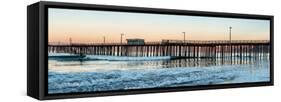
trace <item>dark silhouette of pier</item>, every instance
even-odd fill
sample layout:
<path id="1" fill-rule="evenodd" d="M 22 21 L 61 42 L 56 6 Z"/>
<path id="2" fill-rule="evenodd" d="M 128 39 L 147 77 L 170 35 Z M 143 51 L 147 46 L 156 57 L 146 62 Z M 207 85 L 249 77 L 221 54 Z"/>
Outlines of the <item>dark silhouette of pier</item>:
<path id="1" fill-rule="evenodd" d="M 171 40 L 163 40 L 160 42 L 146 42 L 142 44 L 131 45 L 126 43 L 103 43 L 81 44 L 77 43 L 65 44 L 56 44 L 48 43 L 48 53 L 66 53 L 84 55 L 97 55 L 120 56 L 124 56 L 145 57 L 166 56 L 170 56 L 174 58 L 230 58 L 257 57 L 269 56 L 270 48 L 270 41 L 266 40 L 236 40 L 228 41 L 230 40 L 208 41 L 193 41 L 187 40 L 189 41 Z"/>

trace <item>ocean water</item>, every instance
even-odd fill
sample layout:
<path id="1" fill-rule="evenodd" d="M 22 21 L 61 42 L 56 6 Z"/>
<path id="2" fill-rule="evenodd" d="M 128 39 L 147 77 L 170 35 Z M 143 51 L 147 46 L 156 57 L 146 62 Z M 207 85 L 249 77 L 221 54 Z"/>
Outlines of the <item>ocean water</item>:
<path id="1" fill-rule="evenodd" d="M 223 84 L 253 82 L 262 82 L 270 80 L 270 67 L 269 58 L 267 57 L 250 58 L 250 57 L 226 59 L 170 59 L 169 57 L 149 58 L 135 58 L 107 56 L 89 56 L 81 59 L 71 55 L 61 54 L 63 55 L 50 56 L 48 63 L 49 68 L 48 77 L 48 93 L 51 94 L 62 93 L 85 92 L 112 91 L 110 90 L 123 90 L 134 89 L 167 87 L 188 86 L 202 85 Z"/>

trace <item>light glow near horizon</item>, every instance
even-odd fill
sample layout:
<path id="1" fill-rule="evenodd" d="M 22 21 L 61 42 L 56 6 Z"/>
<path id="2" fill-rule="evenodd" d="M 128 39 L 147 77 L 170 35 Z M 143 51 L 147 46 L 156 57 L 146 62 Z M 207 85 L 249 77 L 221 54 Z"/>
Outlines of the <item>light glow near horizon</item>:
<path id="1" fill-rule="evenodd" d="M 48 11 L 48 30 L 49 42 L 57 42 L 68 43 L 70 37 L 74 43 L 103 43 L 105 38 L 106 43 L 119 43 L 120 41 L 121 33 L 124 33 L 123 42 L 125 42 L 125 39 L 135 38 L 139 38 L 143 39 L 147 42 L 161 41 L 163 39 L 179 40 L 183 40 L 183 33 L 181 32 L 186 32 L 186 40 L 229 40 L 229 26 L 233 27 L 232 28 L 232 40 L 270 40 L 270 21 L 268 20 L 247 19 L 229 18 L 214 17 L 192 16 L 170 15 L 159 14 L 141 13 L 120 12 L 88 10 L 67 9 L 55 8 L 49 8 Z"/>

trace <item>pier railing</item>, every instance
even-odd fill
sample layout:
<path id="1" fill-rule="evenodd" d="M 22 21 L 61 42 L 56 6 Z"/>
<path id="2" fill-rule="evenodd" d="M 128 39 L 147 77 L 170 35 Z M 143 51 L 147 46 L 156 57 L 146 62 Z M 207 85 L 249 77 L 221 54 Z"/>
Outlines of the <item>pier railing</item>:
<path id="1" fill-rule="evenodd" d="M 158 45 L 175 44 L 268 44 L 271 42 L 268 40 L 230 40 L 232 41 L 228 40 L 212 40 L 208 41 L 200 40 L 185 40 L 187 41 L 179 40 L 164 40 L 160 41 L 150 42 L 145 42 L 144 45 Z M 82 45 L 80 46 L 87 45 L 94 45 L 92 46 L 97 45 L 129 45 L 126 43 L 67 43 L 53 42 L 49 42 L 48 45 L 51 46 L 57 46 L 61 45 L 59 46 L 76 45 Z"/>
<path id="2" fill-rule="evenodd" d="M 211 40 L 207 41 L 201 40 L 185 40 L 187 41 L 179 40 L 162 40 L 162 43 L 187 43 L 202 44 L 230 44 L 235 43 L 233 44 L 242 43 L 269 43 L 269 40 L 230 40 L 232 41 L 228 40 Z"/>

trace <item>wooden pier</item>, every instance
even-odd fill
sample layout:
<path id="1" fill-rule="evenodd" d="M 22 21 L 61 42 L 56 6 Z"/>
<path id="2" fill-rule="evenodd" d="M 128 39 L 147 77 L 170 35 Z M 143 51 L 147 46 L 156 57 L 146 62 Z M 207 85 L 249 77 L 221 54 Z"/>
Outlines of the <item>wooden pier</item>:
<path id="1" fill-rule="evenodd" d="M 166 56 L 170 56 L 176 58 L 233 58 L 254 57 L 258 57 L 269 56 L 270 50 L 270 41 L 266 40 L 238 40 L 228 41 L 225 40 L 221 41 L 191 41 L 179 42 L 175 41 L 163 42 L 147 42 L 141 45 L 129 45 L 125 43 L 106 43 L 80 44 L 48 44 L 48 53 L 67 53 L 85 55 L 97 55 L 120 56 L 126 56 L 143 57 Z"/>

